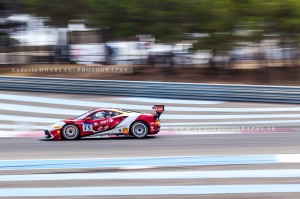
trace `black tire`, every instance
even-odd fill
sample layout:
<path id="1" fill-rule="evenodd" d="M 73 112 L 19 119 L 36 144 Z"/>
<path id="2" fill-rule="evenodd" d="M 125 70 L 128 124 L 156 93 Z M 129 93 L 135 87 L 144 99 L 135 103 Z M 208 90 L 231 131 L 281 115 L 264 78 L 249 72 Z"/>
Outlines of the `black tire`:
<path id="1" fill-rule="evenodd" d="M 66 140 L 75 140 L 79 139 L 80 135 L 80 133 L 79 129 L 76 125 L 72 124 L 67 124 L 69 125 L 64 126 L 61 133 L 63 138 Z"/>
<path id="2" fill-rule="evenodd" d="M 140 139 L 144 138 L 148 135 L 149 131 L 149 128 L 147 124 L 141 121 L 137 121 L 133 123 L 130 128 L 131 135 L 136 138 Z"/>

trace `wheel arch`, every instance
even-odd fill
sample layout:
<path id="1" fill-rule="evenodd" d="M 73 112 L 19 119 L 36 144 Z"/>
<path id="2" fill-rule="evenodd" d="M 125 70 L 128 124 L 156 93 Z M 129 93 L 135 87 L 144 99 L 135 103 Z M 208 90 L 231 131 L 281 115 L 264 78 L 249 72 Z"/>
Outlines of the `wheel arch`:
<path id="1" fill-rule="evenodd" d="M 150 132 L 150 128 L 148 124 L 146 124 L 148 123 L 143 120 L 136 120 L 130 124 L 129 131 L 130 135 L 134 136 L 133 135 L 131 131 L 132 127 L 133 124 L 137 122 L 141 122 L 145 124 L 148 130 L 148 134 Z"/>
<path id="2" fill-rule="evenodd" d="M 79 132 L 79 135 L 77 139 L 80 139 L 81 137 L 81 130 L 79 126 L 77 124 L 73 123 L 67 123 L 63 125 L 61 129 L 60 134 L 62 140 L 66 140 L 65 139 L 63 135 L 63 129 L 68 125 L 72 125 L 76 126 Z"/>

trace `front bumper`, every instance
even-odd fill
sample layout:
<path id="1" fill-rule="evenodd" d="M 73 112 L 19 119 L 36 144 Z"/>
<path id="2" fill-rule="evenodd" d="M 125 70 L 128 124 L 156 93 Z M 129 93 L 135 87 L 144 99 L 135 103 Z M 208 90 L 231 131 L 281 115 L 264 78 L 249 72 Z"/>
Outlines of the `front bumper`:
<path id="1" fill-rule="evenodd" d="M 51 133 L 47 130 L 44 130 L 45 135 L 45 139 L 53 139 L 53 137 Z"/>
<path id="2" fill-rule="evenodd" d="M 44 131 L 45 135 L 44 138 L 48 140 L 53 140 L 53 139 L 57 140 L 61 139 L 60 130 L 61 129 L 56 130 L 52 130 L 52 131 L 48 129 L 45 129 Z"/>
<path id="3" fill-rule="evenodd" d="M 52 139 L 61 139 L 61 130 L 66 123 L 61 121 L 62 122 L 58 122 L 45 128 L 44 131 L 45 135 L 45 139 L 51 140 Z"/>

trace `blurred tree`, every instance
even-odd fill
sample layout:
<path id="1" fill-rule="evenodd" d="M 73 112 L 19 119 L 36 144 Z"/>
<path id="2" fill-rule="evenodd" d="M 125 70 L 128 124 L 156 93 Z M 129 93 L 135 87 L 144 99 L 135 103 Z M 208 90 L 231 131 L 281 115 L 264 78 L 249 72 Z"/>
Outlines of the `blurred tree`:
<path id="1" fill-rule="evenodd" d="M 231 49 L 233 38 L 233 33 L 235 29 L 236 19 L 237 19 L 235 1 L 229 0 L 213 0 L 209 1 L 201 0 L 203 1 L 198 0 L 198 3 L 201 3 L 202 6 L 198 5 L 198 16 L 202 16 L 198 18 L 199 22 L 198 27 L 198 32 L 204 32 L 209 33 L 209 36 L 201 39 L 196 43 L 194 50 L 204 50 L 210 49 L 212 54 L 212 58 L 210 61 L 210 66 L 212 69 L 216 68 L 215 60 L 216 56 L 223 57 L 227 56 L 226 52 L 227 52 Z M 222 64 L 227 66 L 227 62 L 225 60 Z"/>
<path id="2" fill-rule="evenodd" d="M 81 0 L 63 0 L 65 1 L 57 0 L 19 0 L 20 8 L 20 12 L 22 12 L 34 14 L 41 17 L 49 17 L 50 19 L 49 23 L 50 25 L 59 26 L 66 26 L 70 20 L 75 19 L 84 19 L 89 16 L 88 15 L 89 11 L 88 9 L 88 5 L 86 5 L 86 3 Z"/>
<path id="3" fill-rule="evenodd" d="M 190 5 L 180 0 L 139 0 L 85 0 L 93 11 L 90 17 L 94 23 L 100 26 L 108 26 L 112 30 L 114 37 L 121 38 L 125 38 L 139 34 L 152 34 L 163 40 L 169 40 L 173 38 L 170 35 L 182 34 L 186 28 L 184 26 L 187 22 L 190 14 L 189 11 Z"/>
<path id="4" fill-rule="evenodd" d="M 58 26 L 64 26 L 72 19 L 89 19 L 91 25 L 99 27 L 104 26 L 110 28 L 113 38 L 118 39 L 122 39 L 131 38 L 138 34 L 152 34 L 162 41 L 169 41 L 177 38 L 184 33 L 192 32 L 213 34 L 222 32 L 225 33 L 234 33 L 237 29 L 246 30 L 259 30 L 253 35 L 250 34 L 247 40 L 258 42 L 263 34 L 275 33 L 280 34 L 284 38 L 299 38 L 298 34 L 300 31 L 300 0 L 206 0 L 189 0 L 185 1 L 179 0 L 67 0 L 63 1 L 59 0 L 19 0 L 20 4 L 19 9 L 24 12 L 34 13 L 39 16 L 50 17 L 50 24 Z M 219 36 L 208 38 L 212 49 L 224 48 L 224 43 L 232 43 L 238 39 L 233 36 L 224 38 L 233 41 L 220 41 Z M 216 38 L 216 42 L 210 41 Z"/>

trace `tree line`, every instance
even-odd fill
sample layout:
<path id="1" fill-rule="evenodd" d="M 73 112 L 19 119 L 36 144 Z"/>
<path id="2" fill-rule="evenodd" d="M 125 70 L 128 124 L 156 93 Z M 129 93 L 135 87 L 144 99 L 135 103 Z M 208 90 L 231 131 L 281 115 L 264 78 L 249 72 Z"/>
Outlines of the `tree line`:
<path id="1" fill-rule="evenodd" d="M 191 38 L 196 40 L 195 50 L 200 49 L 211 50 L 215 56 L 219 52 L 225 52 L 233 48 L 233 44 L 240 42 L 245 42 L 258 43 L 264 39 L 270 38 L 279 40 L 281 46 L 298 48 L 300 40 L 300 0 L 63 0 L 14 0 L 19 6 L 14 6 L 19 12 L 30 13 L 43 17 L 49 17 L 49 25 L 65 27 L 70 20 L 79 19 L 86 19 L 88 25 L 92 27 L 107 28 L 109 31 L 110 39 L 114 40 L 135 39 L 135 35 L 150 34 L 154 36 L 158 41 L 165 42 L 179 41 L 185 39 L 191 39 L 186 37 L 187 33 L 199 33 L 207 36 L 198 38 Z"/>
<path id="2" fill-rule="evenodd" d="M 276 33 L 287 36 L 300 33 L 300 1 L 296 0 L 184 0 L 84 0 L 67 0 L 63 1 L 59 0 L 19 0 L 19 11 L 32 13 L 44 17 L 50 17 L 50 25 L 61 26 L 65 26 L 69 20 L 76 19 L 87 19 L 91 25 L 102 27 L 109 27 L 112 31 L 113 37 L 118 38 L 127 38 L 137 34 L 152 34 L 159 38 L 164 39 L 171 40 L 185 33 L 191 32 L 204 33 L 231 33 L 238 30 L 250 30 L 257 31 L 255 37 L 257 33 L 270 34 Z"/>

